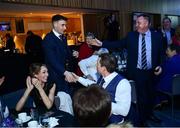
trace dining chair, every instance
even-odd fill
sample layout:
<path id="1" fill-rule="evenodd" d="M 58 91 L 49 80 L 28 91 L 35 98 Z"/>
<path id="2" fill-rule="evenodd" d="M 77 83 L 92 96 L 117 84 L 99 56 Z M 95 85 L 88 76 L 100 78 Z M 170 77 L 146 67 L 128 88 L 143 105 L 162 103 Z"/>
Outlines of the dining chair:
<path id="1" fill-rule="evenodd" d="M 171 114 L 173 118 L 174 116 L 174 96 L 179 95 L 180 95 L 180 74 L 176 74 L 173 76 L 172 83 L 172 87 L 170 91 L 169 92 L 167 91 L 160 90 L 160 92 L 167 95 L 171 97 Z"/>
<path id="2" fill-rule="evenodd" d="M 2 98 L 5 103 L 8 107 L 10 109 L 15 109 L 17 103 L 21 97 L 24 93 L 25 89 L 21 89 L 4 95 L 2 95 Z M 30 97 L 29 96 L 24 106 L 25 107 L 29 108 L 33 107 L 33 99 Z"/>
<path id="3" fill-rule="evenodd" d="M 137 103 L 137 99 L 136 90 L 136 86 L 135 88 L 136 84 L 134 80 L 129 80 L 131 87 L 131 102 L 135 104 Z"/>

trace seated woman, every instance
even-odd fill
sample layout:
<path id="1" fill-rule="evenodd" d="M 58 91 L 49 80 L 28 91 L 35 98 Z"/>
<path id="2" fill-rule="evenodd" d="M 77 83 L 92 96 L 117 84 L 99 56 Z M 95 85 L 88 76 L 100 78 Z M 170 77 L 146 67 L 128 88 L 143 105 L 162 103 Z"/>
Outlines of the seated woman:
<path id="1" fill-rule="evenodd" d="M 30 76 L 27 77 L 26 82 L 27 87 L 24 93 L 24 94 L 18 102 L 16 106 L 16 111 L 20 111 L 23 107 L 25 103 L 28 98 L 28 96 L 31 96 L 33 99 L 35 103 L 36 107 L 37 108 L 39 113 L 44 113 L 50 109 L 54 108 L 53 104 L 54 102 L 54 98 L 56 86 L 55 84 L 47 84 L 48 72 L 46 65 L 38 63 L 34 63 L 30 66 L 29 70 L 30 72 Z"/>
<path id="2" fill-rule="evenodd" d="M 159 75 L 160 78 L 159 79 L 158 83 L 156 87 L 157 87 L 157 91 L 163 91 L 170 92 L 172 87 L 172 81 L 173 75 L 178 74 L 180 74 L 180 53 L 179 55 L 180 51 L 180 46 L 178 46 L 174 44 L 170 44 L 167 49 L 166 52 L 166 53 L 168 57 L 168 58 L 161 66 L 157 67 L 157 72 L 155 72 L 155 75 Z M 167 98 L 161 95 L 159 95 L 156 100 L 156 107 L 160 106 L 163 102 L 161 101 L 166 101 L 167 103 Z"/>
<path id="3" fill-rule="evenodd" d="M 91 56 L 92 54 L 93 56 L 94 51 L 98 48 L 93 46 L 92 46 L 90 41 L 95 38 L 94 34 L 90 32 L 89 31 L 86 35 L 85 40 L 84 44 L 83 42 L 79 49 L 79 51 L 75 51 L 73 52 L 73 56 L 77 58 L 78 60 L 78 62 L 82 60 L 83 59 L 85 59 Z M 80 76 L 83 76 L 83 74 L 80 69 L 81 68 L 77 67 L 76 74 Z"/>
<path id="4" fill-rule="evenodd" d="M 5 118 L 9 116 L 9 109 L 8 108 L 4 102 L 1 96 L 0 97 L 0 111 L 4 112 L 3 113 L 3 116 Z M 4 74 L 0 72 L 0 87 L 2 85 L 5 80 L 5 78 Z M 1 114 L 0 116 L 2 119 L 1 115 L 2 116 Z"/>

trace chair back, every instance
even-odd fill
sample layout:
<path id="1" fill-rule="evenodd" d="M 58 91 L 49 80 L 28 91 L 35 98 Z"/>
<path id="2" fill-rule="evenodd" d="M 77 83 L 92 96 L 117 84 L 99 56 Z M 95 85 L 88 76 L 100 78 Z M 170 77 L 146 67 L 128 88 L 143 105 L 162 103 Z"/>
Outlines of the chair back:
<path id="1" fill-rule="evenodd" d="M 15 109 L 17 103 L 20 99 L 21 97 L 24 93 L 25 89 L 21 89 L 19 90 L 18 90 L 14 92 L 9 93 L 2 96 L 2 98 L 4 102 L 8 107 L 10 109 Z M 33 99 L 30 97 L 28 97 L 28 98 L 24 106 L 24 107 L 31 108 L 33 107 Z"/>
<path id="2" fill-rule="evenodd" d="M 137 102 L 136 88 L 136 86 L 135 88 L 136 84 L 135 81 L 131 80 L 129 80 L 131 87 L 131 102 L 136 104 Z"/>
<path id="3" fill-rule="evenodd" d="M 180 74 L 177 74 L 173 76 L 172 87 L 172 91 L 173 95 L 179 95 L 180 93 Z"/>

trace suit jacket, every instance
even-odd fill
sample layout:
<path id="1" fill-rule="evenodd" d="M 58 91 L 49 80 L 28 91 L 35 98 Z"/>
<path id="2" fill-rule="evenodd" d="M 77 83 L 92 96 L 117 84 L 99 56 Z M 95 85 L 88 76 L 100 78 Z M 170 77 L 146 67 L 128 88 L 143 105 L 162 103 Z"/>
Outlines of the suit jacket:
<path id="1" fill-rule="evenodd" d="M 127 74 L 129 78 L 134 78 L 133 75 L 134 77 L 137 68 L 138 54 L 138 47 L 139 33 L 137 32 L 129 32 L 127 36 L 123 39 L 119 41 L 109 42 L 107 41 L 103 42 L 103 46 L 101 47 L 112 48 L 118 48 L 116 47 L 126 48 L 127 50 L 128 55 L 127 58 Z M 152 68 L 153 69 L 160 64 L 163 59 L 163 54 L 162 39 L 161 35 L 157 32 L 155 32 L 151 31 L 151 50 L 152 50 L 151 54 Z"/>
<path id="2" fill-rule="evenodd" d="M 64 76 L 64 72 L 67 70 L 66 67 L 67 62 L 69 61 L 71 57 L 71 53 L 70 50 L 67 45 L 67 41 L 66 38 L 63 38 L 63 40 L 59 39 L 51 30 L 51 32 L 47 34 L 42 43 L 42 45 L 45 57 L 45 62 L 48 68 L 49 75 L 49 79 L 54 82 L 55 82 L 57 86 L 57 90 L 60 91 L 64 91 L 66 90 L 67 82 L 65 80 Z"/>
<path id="3" fill-rule="evenodd" d="M 167 38 L 166 34 L 162 32 L 161 28 L 160 30 L 157 30 L 161 33 L 162 37 L 163 45 L 164 53 L 166 50 L 168 45 Z M 175 33 L 175 29 L 171 28 L 170 30 L 171 38 L 173 37 Z"/>

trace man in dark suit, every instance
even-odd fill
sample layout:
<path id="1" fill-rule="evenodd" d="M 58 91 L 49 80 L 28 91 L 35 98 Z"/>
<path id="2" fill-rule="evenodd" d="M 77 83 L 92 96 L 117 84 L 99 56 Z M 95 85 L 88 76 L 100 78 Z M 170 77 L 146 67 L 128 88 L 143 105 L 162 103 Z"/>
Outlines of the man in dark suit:
<path id="1" fill-rule="evenodd" d="M 66 29 L 67 22 L 67 18 L 63 16 L 59 15 L 54 15 L 52 18 L 52 24 L 53 28 L 51 32 L 47 34 L 42 43 L 42 45 L 45 57 L 45 62 L 48 68 L 49 73 L 49 77 L 50 81 L 55 82 L 57 86 L 57 91 L 64 91 L 68 93 L 70 93 L 69 87 L 67 82 L 73 82 L 74 80 L 74 79 L 71 73 L 68 68 L 70 60 L 72 55 L 67 45 L 67 40 L 65 36 L 63 36 L 63 34 Z"/>
<path id="2" fill-rule="evenodd" d="M 171 19 L 168 17 L 164 17 L 162 21 L 162 25 L 163 23 L 162 27 L 163 28 L 159 30 L 159 31 L 163 37 L 162 41 L 163 39 L 163 46 L 164 52 L 165 52 L 168 46 L 169 45 L 170 45 L 172 41 L 171 40 L 175 33 L 175 29 L 171 28 Z"/>
<path id="3" fill-rule="evenodd" d="M 28 56 L 32 63 L 33 61 L 37 62 L 37 61 L 41 62 L 43 61 L 42 57 L 43 59 L 42 50 L 42 45 L 41 47 L 42 38 L 38 35 L 34 34 L 32 31 L 28 31 L 27 34 L 25 46 L 25 50 Z"/>
<path id="4" fill-rule="evenodd" d="M 155 68 L 158 71 L 157 65 L 158 66 L 161 62 L 163 52 L 162 47 L 162 39 L 161 35 L 157 32 L 152 32 L 149 30 L 150 24 L 150 18 L 147 14 L 142 14 L 137 17 L 136 23 L 136 27 L 137 31 L 131 32 L 130 31 L 124 40 L 111 42 L 107 41 L 102 42 L 96 39 L 92 40 L 92 44 L 108 48 L 115 48 L 119 47 L 123 48 L 127 48 L 128 55 L 127 60 L 127 75 L 128 79 L 132 79 L 136 82 L 137 100 L 138 105 L 139 109 L 139 122 L 138 122 L 140 126 L 143 126 L 145 121 L 148 119 L 151 119 L 157 122 L 161 121 L 159 120 L 152 114 L 153 104 L 153 100 L 155 92 L 155 90 L 153 82 L 153 73 Z"/>
<path id="5" fill-rule="evenodd" d="M 9 49 L 10 51 L 9 52 L 13 53 L 13 51 L 15 48 L 15 43 L 12 36 L 11 37 L 10 33 L 8 33 L 5 35 L 6 41 L 6 48 L 4 49 Z"/>

